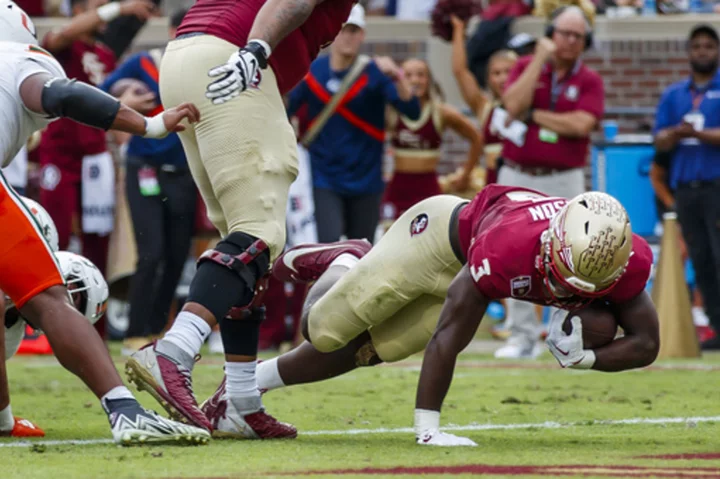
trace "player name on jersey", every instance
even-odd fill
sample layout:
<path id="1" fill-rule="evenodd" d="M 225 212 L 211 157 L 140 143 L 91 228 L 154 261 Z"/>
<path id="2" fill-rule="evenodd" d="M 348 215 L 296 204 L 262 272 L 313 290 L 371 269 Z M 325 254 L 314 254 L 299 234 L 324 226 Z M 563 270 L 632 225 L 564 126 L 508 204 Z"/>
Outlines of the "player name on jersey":
<path id="1" fill-rule="evenodd" d="M 530 213 L 532 221 L 544 221 L 549 220 L 559 212 L 560 210 L 566 203 L 566 199 L 558 199 L 551 202 L 544 202 L 535 206 L 531 206 L 528 210 Z M 550 198 L 546 198 L 546 200 L 550 200 Z"/>

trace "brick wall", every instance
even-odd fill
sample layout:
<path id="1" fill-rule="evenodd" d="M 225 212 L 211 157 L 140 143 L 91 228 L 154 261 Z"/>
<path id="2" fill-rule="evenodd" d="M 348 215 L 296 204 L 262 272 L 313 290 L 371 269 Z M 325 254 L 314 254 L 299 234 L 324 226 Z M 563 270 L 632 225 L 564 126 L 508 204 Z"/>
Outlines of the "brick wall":
<path id="1" fill-rule="evenodd" d="M 663 91 L 669 84 L 685 77 L 689 74 L 687 55 L 684 41 L 671 40 L 661 41 L 605 41 L 597 42 L 596 48 L 586 54 L 585 63 L 599 72 L 605 81 L 607 106 L 635 106 L 654 107 Z"/>

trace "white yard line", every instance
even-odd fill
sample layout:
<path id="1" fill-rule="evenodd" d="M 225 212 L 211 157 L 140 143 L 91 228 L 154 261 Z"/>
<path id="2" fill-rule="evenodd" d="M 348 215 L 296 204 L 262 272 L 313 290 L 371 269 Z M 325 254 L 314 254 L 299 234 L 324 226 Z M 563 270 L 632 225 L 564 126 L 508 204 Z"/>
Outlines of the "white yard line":
<path id="1" fill-rule="evenodd" d="M 703 416 L 699 417 L 635 418 L 615 420 L 600 420 L 563 423 L 553 422 L 508 424 L 473 424 L 461 426 L 453 425 L 441 428 L 446 431 L 475 431 L 498 430 L 535 429 L 558 429 L 583 426 L 602 425 L 652 425 L 712 422 L 720 422 L 720 416 Z M 301 431 L 300 436 L 341 436 L 381 434 L 413 433 L 413 428 L 386 428 L 364 429 Z M 86 445 L 109 444 L 113 441 L 109 439 L 92 439 L 88 440 L 51 440 L 8 442 L 0 443 L 0 448 L 6 448 L 29 447 L 35 445 L 55 446 L 72 445 Z"/>

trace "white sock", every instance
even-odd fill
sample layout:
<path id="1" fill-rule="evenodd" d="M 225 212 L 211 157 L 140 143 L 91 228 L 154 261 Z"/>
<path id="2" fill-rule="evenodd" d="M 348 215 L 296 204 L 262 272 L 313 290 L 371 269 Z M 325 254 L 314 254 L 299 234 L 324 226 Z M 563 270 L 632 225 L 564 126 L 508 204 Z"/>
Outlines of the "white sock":
<path id="1" fill-rule="evenodd" d="M 203 344 L 212 331 L 211 327 L 201 317 L 186 311 L 182 311 L 177 317 L 170 330 L 164 335 L 163 339 L 172 343 L 188 353 L 191 357 L 195 357 L 200 351 Z"/>
<path id="2" fill-rule="evenodd" d="M 127 387 L 123 386 L 117 386 L 105 394 L 101 399 L 101 401 L 123 399 L 135 399 L 132 393 Z"/>
<path id="3" fill-rule="evenodd" d="M 238 398 L 259 397 L 259 393 L 256 375 L 257 360 L 249 362 L 225 362 L 225 372 L 227 379 L 226 389 L 229 397 L 234 398 Z"/>
<path id="4" fill-rule="evenodd" d="M 272 390 L 284 387 L 285 384 L 279 373 L 278 364 L 278 359 L 277 357 L 263 362 L 257 365 L 257 380 L 258 388 L 261 389 Z"/>
<path id="5" fill-rule="evenodd" d="M 348 253 L 343 253 L 333 261 L 330 265 L 330 267 L 337 266 L 343 266 L 350 269 L 358 263 L 360 259 L 353 255 Z"/>
<path id="6" fill-rule="evenodd" d="M 14 419 L 10 405 L 0 411 L 0 431 L 12 431 L 14 427 Z"/>

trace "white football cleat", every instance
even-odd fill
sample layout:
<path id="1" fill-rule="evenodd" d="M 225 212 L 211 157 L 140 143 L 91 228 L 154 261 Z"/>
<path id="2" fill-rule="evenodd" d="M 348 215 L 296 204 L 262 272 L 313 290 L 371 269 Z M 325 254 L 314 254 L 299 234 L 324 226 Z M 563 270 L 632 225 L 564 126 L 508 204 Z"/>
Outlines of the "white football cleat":
<path id="1" fill-rule="evenodd" d="M 162 417 L 151 411 L 144 409 L 133 399 L 120 399 L 116 400 L 103 400 L 103 407 L 108 414 L 114 442 L 120 445 L 126 446 L 152 444 L 204 445 L 210 441 L 211 437 L 209 431 L 193 426 L 181 423 Z"/>
<path id="2" fill-rule="evenodd" d="M 443 432 L 437 429 L 430 429 L 425 431 L 416 438 L 417 444 L 423 445 L 447 447 L 464 446 L 478 446 L 475 442 L 470 439 Z"/>

